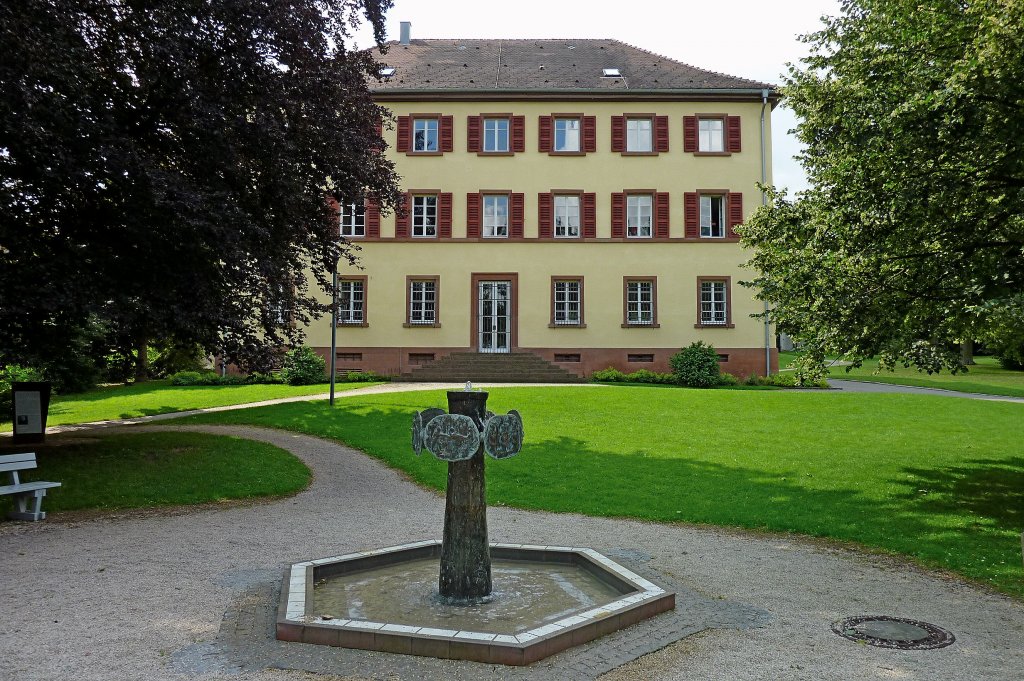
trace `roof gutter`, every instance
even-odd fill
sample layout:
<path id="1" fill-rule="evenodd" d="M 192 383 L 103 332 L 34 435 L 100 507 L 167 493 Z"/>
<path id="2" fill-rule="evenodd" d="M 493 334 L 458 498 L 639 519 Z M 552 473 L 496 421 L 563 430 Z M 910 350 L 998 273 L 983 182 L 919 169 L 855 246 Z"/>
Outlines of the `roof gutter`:
<path id="1" fill-rule="evenodd" d="M 452 89 L 396 88 L 370 89 L 376 100 L 431 99 L 437 100 L 474 98 L 479 99 L 557 98 L 562 99 L 587 98 L 592 99 L 615 99 L 626 96 L 632 99 L 643 97 L 655 99 L 688 98 L 739 99 L 770 103 L 773 109 L 781 99 L 781 94 L 772 88 L 696 88 L 615 90 L 586 88 L 574 89 L 540 88 L 515 90 L 500 88 Z"/>

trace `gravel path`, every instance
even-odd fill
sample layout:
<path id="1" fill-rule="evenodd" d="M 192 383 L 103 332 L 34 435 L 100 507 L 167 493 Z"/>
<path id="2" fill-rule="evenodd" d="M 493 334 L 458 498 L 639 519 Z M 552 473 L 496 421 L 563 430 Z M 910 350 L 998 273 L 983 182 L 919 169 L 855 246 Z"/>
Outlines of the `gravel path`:
<path id="1" fill-rule="evenodd" d="M 999 401 L 1024 403 L 1024 398 L 1017 397 L 965 392 L 943 389 L 865 381 L 841 379 L 828 379 L 829 384 L 834 388 L 849 392 L 888 393 L 896 393 L 953 397 L 990 401 Z"/>
<path id="2" fill-rule="evenodd" d="M 263 503 L 127 513 L 88 518 L 58 513 L 41 523 L 0 523 L 0 679 L 57 681 L 185 679 L 300 680 L 342 678 L 270 669 L 238 669 L 222 662 L 213 645 L 225 614 L 254 585 L 277 579 L 288 562 L 440 536 L 444 499 L 409 483 L 373 459 L 338 444 L 286 432 L 236 427 L 196 427 L 188 429 L 237 435 L 286 447 L 309 464 L 316 476 L 310 488 L 292 498 Z M 661 679 L 954 679 L 1019 680 L 1024 677 L 1024 604 L 884 557 L 862 555 L 794 538 L 491 507 L 489 518 L 491 541 L 591 546 L 602 551 L 638 556 L 646 570 L 668 576 L 686 589 L 772 613 L 773 623 L 760 629 L 710 629 L 625 665 L 602 677 L 610 681 Z M 855 644 L 830 633 L 831 621 L 859 614 L 883 614 L 925 620 L 954 632 L 958 642 L 936 651 L 903 652 Z M 382 679 L 479 679 L 524 678 L 518 669 L 350 651 L 369 671 L 360 677 Z M 525 672 L 543 675 L 546 661 Z"/>

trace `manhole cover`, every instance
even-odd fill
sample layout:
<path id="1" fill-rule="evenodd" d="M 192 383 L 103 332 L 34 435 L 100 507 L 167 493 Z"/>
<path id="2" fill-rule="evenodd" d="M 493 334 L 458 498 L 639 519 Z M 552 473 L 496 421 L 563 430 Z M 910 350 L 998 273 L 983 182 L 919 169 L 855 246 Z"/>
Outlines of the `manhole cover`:
<path id="1" fill-rule="evenodd" d="M 933 624 L 909 619 L 886 616 L 856 616 L 834 622 L 831 627 L 835 633 L 847 639 L 880 647 L 908 650 L 920 650 L 941 648 L 952 644 L 955 640 L 953 634 Z"/>

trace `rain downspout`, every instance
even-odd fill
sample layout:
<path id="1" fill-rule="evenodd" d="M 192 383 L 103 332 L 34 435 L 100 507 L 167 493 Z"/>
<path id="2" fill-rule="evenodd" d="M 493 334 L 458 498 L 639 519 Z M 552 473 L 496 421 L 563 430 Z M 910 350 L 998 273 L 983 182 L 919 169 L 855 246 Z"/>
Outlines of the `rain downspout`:
<path id="1" fill-rule="evenodd" d="M 768 96 L 770 91 L 762 88 L 762 104 L 760 118 L 760 139 L 761 161 L 761 206 L 767 205 L 767 195 L 764 187 L 767 181 L 766 139 L 765 130 L 765 111 L 768 104 Z M 771 375 L 771 363 L 770 359 L 771 341 L 771 331 L 769 315 L 769 305 L 767 300 L 764 300 L 764 331 L 765 353 L 765 375 Z"/>

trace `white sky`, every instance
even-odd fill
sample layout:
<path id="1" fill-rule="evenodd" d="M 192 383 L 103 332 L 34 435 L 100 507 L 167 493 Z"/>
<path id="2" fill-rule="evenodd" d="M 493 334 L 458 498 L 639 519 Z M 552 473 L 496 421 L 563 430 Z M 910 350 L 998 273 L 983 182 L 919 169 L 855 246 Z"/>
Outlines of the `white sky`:
<path id="1" fill-rule="evenodd" d="M 396 0 L 387 17 L 388 39 L 399 39 L 399 21 L 411 21 L 413 38 L 613 38 L 701 68 L 776 84 L 780 83 L 787 62 L 797 63 L 807 50 L 796 36 L 819 29 L 821 16 L 838 14 L 838 0 L 710 0 L 647 0 L 636 4 L 598 0 L 513 0 L 504 4 L 464 0 Z M 793 158 L 799 147 L 787 131 L 796 125 L 794 116 L 782 105 L 772 115 L 774 143 L 773 162 L 775 184 L 795 192 L 807 187 L 803 171 Z M 373 41 L 371 32 L 362 30 L 355 36 L 359 47 L 370 47 Z"/>

